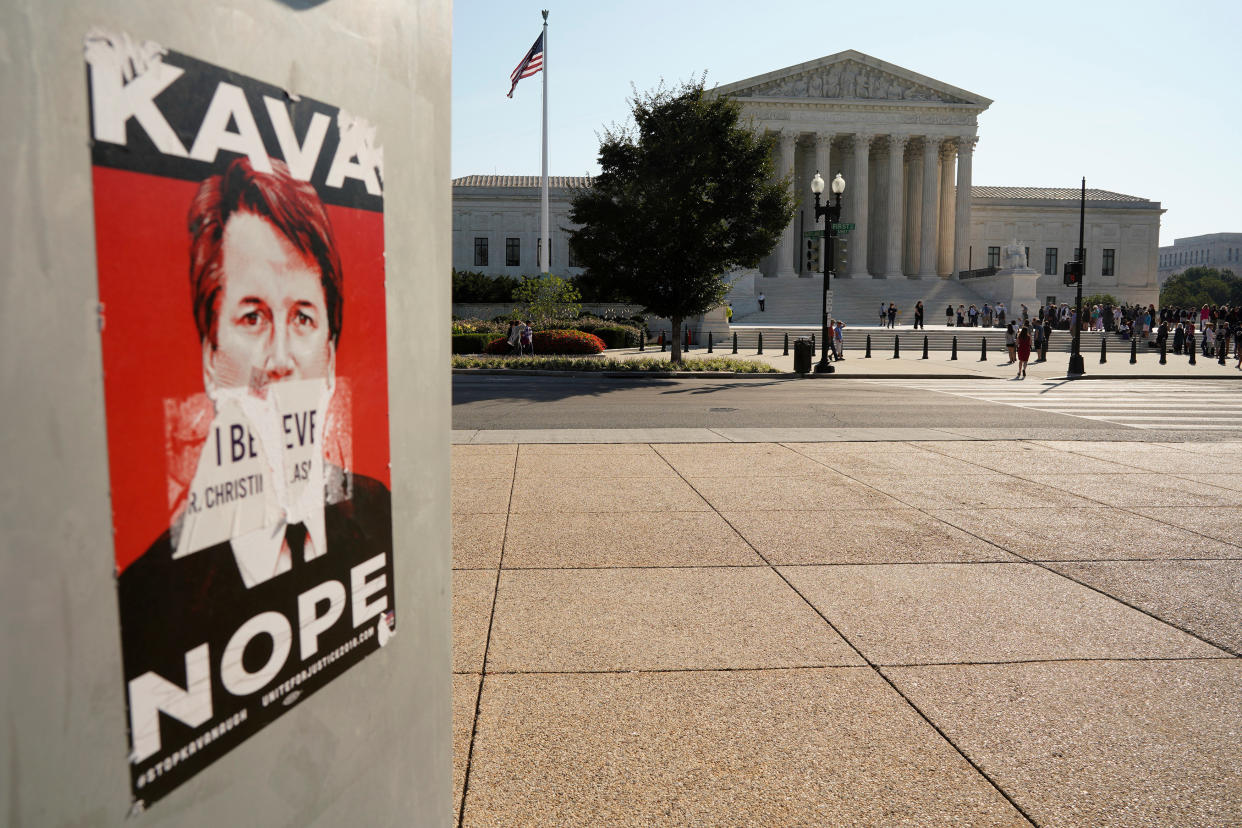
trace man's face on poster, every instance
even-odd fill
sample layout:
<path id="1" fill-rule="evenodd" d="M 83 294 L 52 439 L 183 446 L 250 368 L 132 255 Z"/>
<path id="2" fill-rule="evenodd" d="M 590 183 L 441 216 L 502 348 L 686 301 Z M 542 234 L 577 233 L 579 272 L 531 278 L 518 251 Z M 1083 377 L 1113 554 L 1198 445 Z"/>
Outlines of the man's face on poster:
<path id="1" fill-rule="evenodd" d="M 209 388 L 249 387 L 260 389 L 273 382 L 329 378 L 333 374 L 335 350 L 330 335 L 325 297 L 319 265 L 296 249 L 268 219 L 251 212 L 237 212 L 230 217 L 223 233 L 221 251 L 221 286 L 217 301 L 215 343 L 204 342 L 204 376 Z"/>

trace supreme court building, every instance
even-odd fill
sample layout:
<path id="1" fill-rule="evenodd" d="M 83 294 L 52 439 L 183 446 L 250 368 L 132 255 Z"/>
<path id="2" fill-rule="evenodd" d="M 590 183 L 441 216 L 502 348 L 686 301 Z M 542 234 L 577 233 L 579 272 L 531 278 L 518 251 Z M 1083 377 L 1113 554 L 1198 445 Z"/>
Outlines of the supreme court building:
<path id="1" fill-rule="evenodd" d="M 817 170 L 827 180 L 840 171 L 847 181 L 842 220 L 854 225 L 836 274 L 852 281 L 835 284 L 835 292 L 868 301 L 874 296 L 927 293 L 929 279 L 956 282 L 934 291 L 936 296 L 1031 301 L 1069 295 L 1061 280 L 1061 266 L 1077 252 L 1079 189 L 1070 187 L 1004 187 L 975 185 L 972 171 L 980 117 L 992 100 L 852 50 L 718 87 L 713 93 L 735 97 L 753 128 L 776 135 L 777 175 L 792 177 L 800 206 L 777 247 L 736 289 L 787 293 L 801 280 L 813 322 L 819 305 L 809 281 L 818 282 L 819 274 L 809 271 L 804 233 L 817 227 L 809 183 Z M 535 176 L 470 176 L 454 180 L 454 268 L 512 275 L 537 272 L 539 178 Z M 1160 203 L 1140 197 L 1088 189 L 1085 286 L 1089 292 L 1109 292 L 1126 302 L 1156 302 Z M 551 189 L 552 273 L 578 273 L 566 240 L 571 189 L 590 184 L 587 179 L 555 178 Z M 1040 274 L 1016 288 L 996 283 L 1003 248 L 1023 249 L 1028 266 Z M 923 283 L 902 291 L 894 281 Z"/>

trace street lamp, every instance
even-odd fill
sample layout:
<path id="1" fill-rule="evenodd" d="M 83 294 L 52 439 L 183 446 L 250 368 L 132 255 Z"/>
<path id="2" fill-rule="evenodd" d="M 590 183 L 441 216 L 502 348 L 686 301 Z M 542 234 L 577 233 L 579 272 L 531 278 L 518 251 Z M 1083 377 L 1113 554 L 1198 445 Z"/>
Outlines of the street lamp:
<path id="1" fill-rule="evenodd" d="M 835 369 L 828 360 L 830 336 L 828 325 L 828 294 L 830 283 L 830 276 L 834 261 L 835 223 L 839 222 L 841 210 L 841 198 L 847 184 L 839 172 L 833 179 L 830 186 L 835 199 L 821 207 L 820 196 L 825 188 L 825 183 L 818 170 L 811 182 L 811 188 L 815 198 L 815 222 L 821 217 L 825 218 L 826 260 L 823 264 L 822 335 L 821 359 L 815 368 L 815 373 L 834 373 Z"/>

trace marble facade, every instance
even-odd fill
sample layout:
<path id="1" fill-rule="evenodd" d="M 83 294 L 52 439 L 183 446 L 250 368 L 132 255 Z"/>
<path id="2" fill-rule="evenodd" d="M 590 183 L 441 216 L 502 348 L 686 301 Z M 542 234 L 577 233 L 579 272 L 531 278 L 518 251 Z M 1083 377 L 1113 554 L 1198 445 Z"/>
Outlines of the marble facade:
<path id="1" fill-rule="evenodd" d="M 956 200 L 956 192 L 970 192 L 973 153 L 977 135 L 977 118 L 992 102 L 988 99 L 852 50 L 716 88 L 715 93 L 735 97 L 754 128 L 775 134 L 778 139 L 777 174 L 791 176 L 801 203 L 777 250 L 759 268 L 765 277 L 811 276 L 803 267 L 802 234 L 816 225 L 807 184 L 818 169 L 827 179 L 841 171 L 847 182 L 842 221 L 853 223 L 843 277 L 896 279 L 947 277 L 967 267 L 971 200 Z"/>

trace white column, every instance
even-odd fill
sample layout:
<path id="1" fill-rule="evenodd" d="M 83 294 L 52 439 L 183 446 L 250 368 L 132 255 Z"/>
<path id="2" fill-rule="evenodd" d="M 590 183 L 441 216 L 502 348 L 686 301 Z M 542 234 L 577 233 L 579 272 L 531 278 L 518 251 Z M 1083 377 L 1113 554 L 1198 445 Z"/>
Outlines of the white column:
<path id="1" fill-rule="evenodd" d="M 772 275 L 776 277 L 795 277 L 794 256 L 797 251 L 796 227 L 800 213 L 796 210 L 794 216 L 786 227 L 777 250 L 777 262 Z M 781 130 L 780 135 L 780 162 L 777 173 L 786 180 L 792 180 L 794 172 L 794 157 L 797 134 L 790 130 Z"/>
<path id="2" fill-rule="evenodd" d="M 909 137 L 904 135 L 892 135 L 889 139 L 887 211 L 886 250 L 884 278 L 889 279 L 897 279 L 904 278 L 902 267 L 904 216 L 905 209 L 904 198 L 904 159 L 905 147 Z"/>
<path id="3" fill-rule="evenodd" d="M 954 164 L 955 148 L 953 144 L 949 143 L 940 146 L 940 201 L 939 218 L 940 224 L 937 275 L 943 277 L 951 275 L 953 262 L 954 218 Z"/>
<path id="4" fill-rule="evenodd" d="M 915 276 L 919 273 L 919 263 L 922 197 L 922 165 L 921 138 L 916 138 L 906 166 L 906 174 L 904 178 L 906 190 L 905 231 L 905 239 L 903 253 L 903 268 L 906 275 Z"/>
<path id="5" fill-rule="evenodd" d="M 815 135 L 816 168 L 820 173 L 826 184 L 830 185 L 836 171 L 832 169 L 831 146 L 834 134 L 820 132 Z M 830 188 L 826 186 L 826 192 L 830 192 Z"/>
<path id="6" fill-rule="evenodd" d="M 855 227 L 849 235 L 849 273 L 852 278 L 869 278 L 867 254 L 868 242 L 868 206 L 870 146 L 872 135 L 865 133 L 855 133 L 854 138 L 854 167 L 852 173 L 852 180 L 847 183 L 845 197 L 852 200 L 854 207 L 854 219 Z"/>
<path id="7" fill-rule="evenodd" d="M 958 154 L 955 221 L 954 270 L 951 278 L 958 278 L 957 274 L 967 269 L 968 265 L 971 224 L 971 197 L 973 150 L 977 139 L 973 137 L 960 137 L 957 144 Z"/>
<path id="8" fill-rule="evenodd" d="M 937 260 L 939 197 L 939 147 L 938 140 L 932 136 L 925 136 L 923 146 L 922 183 L 922 197 L 919 264 L 918 272 L 919 278 L 932 278 L 936 276 Z"/>

